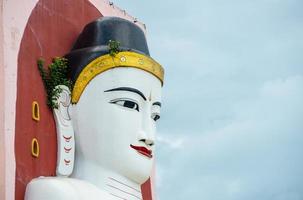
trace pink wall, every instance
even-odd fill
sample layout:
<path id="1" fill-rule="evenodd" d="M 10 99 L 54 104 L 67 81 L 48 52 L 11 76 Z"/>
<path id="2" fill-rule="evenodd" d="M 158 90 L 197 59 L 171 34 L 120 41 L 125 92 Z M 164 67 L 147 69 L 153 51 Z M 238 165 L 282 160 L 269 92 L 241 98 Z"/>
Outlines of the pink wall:
<path id="1" fill-rule="evenodd" d="M 4 141 L 5 157 L 4 167 L 5 169 L 4 175 L 5 185 L 5 200 L 14 200 L 15 174 L 15 166 L 14 145 L 15 123 L 16 92 L 17 68 L 17 58 L 22 35 L 23 32 L 30 13 L 36 2 L 36 0 L 11 0 L 9 1 L 3 1 L 3 9 L 2 18 L 3 36 L 1 37 L 3 40 L 2 46 L 3 50 L 3 60 L 2 65 L 4 69 L 4 95 L 0 95 L 4 97 L 4 109 L 2 113 L 4 113 L 4 134 L 1 136 Z"/>
<path id="2" fill-rule="evenodd" d="M 3 54 L 3 45 L 0 45 L 0 163 L 4 163 L 5 161 L 5 156 L 4 149 L 5 151 L 4 144 L 4 73 Z M 5 180 L 5 169 L 4 165 L 0 164 L 0 199 L 4 199 L 5 195 L 5 190 L 4 186 Z M 2 16 L 3 12 L 3 4 L 2 0 L 0 2 L 0 44 L 3 44 L 3 20 Z"/>

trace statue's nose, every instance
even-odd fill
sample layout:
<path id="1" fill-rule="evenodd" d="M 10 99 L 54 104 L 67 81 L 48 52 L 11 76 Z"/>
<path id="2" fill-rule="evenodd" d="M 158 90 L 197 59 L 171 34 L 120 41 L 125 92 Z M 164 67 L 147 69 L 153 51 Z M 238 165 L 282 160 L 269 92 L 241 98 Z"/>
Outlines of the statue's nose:
<path id="1" fill-rule="evenodd" d="M 149 116 L 151 116 L 151 109 L 143 109 L 142 114 L 142 122 L 140 129 L 138 137 L 138 139 L 140 142 L 144 142 L 147 146 L 152 146 L 154 145 L 155 137 L 155 129 L 153 126 L 153 119 Z"/>
<path id="2" fill-rule="evenodd" d="M 154 141 L 150 139 L 141 139 L 138 141 L 143 142 L 148 146 L 153 146 L 154 145 Z"/>
<path id="3" fill-rule="evenodd" d="M 153 135 L 151 131 L 148 135 L 145 131 L 141 131 L 139 132 L 139 136 L 138 138 L 139 142 L 142 142 L 146 144 L 146 146 L 153 146 L 154 144 L 154 137 L 151 135 Z"/>

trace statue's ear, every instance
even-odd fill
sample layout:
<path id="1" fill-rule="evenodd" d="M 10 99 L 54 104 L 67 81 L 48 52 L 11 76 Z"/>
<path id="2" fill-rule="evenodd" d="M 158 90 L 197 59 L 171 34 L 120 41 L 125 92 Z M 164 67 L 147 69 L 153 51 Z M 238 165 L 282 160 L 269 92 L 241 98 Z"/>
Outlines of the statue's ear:
<path id="1" fill-rule="evenodd" d="M 74 157 L 75 147 L 74 132 L 72 124 L 71 117 L 69 112 L 69 108 L 71 104 L 71 93 L 68 87 L 63 85 L 59 85 L 54 88 L 58 91 L 57 96 L 53 98 L 53 102 L 57 104 L 57 108 L 53 108 L 53 112 L 56 124 L 57 136 L 57 168 L 56 170 L 57 176 L 68 176 L 72 174 L 74 163 Z"/>
<path id="2" fill-rule="evenodd" d="M 53 101 L 57 106 L 58 107 L 53 109 L 55 117 L 59 117 L 57 118 L 64 123 L 70 121 L 69 107 L 71 103 L 71 93 L 68 87 L 64 85 L 59 85 L 54 88 L 58 91 L 58 92 L 56 97 L 53 97 Z"/>

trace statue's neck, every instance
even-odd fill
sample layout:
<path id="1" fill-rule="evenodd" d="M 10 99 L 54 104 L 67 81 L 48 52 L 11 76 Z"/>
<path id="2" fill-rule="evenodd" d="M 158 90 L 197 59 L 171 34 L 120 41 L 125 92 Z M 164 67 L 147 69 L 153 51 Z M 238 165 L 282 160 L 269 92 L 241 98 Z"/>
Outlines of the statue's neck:
<path id="1" fill-rule="evenodd" d="M 74 170 L 72 176 L 73 178 L 77 178 L 83 180 L 85 180 L 93 184 L 113 197 L 113 199 L 122 200 L 142 200 L 141 188 L 139 184 L 136 183 L 121 175 L 109 170 L 103 168 L 93 162 L 77 157 Z"/>

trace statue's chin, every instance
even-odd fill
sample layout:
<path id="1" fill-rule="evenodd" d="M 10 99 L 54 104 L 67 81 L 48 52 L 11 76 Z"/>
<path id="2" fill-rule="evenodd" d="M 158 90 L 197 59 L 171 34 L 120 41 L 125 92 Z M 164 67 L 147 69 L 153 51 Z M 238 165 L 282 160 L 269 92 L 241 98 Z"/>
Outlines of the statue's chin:
<path id="1" fill-rule="evenodd" d="M 129 153 L 125 155 L 127 161 L 121 165 L 121 164 L 116 163 L 114 167 L 113 165 L 112 168 L 114 168 L 127 178 L 139 184 L 143 184 L 151 175 L 154 158 L 149 158 L 143 155 L 139 154 L 131 149 L 128 150 L 131 152 L 127 152 Z M 118 168 L 115 166 L 119 166 Z"/>
<path id="2" fill-rule="evenodd" d="M 142 184 L 147 181 L 151 174 L 151 168 L 148 172 L 147 169 L 143 169 L 143 171 L 141 167 L 141 170 L 137 169 L 133 171 L 129 171 L 126 175 L 126 177 L 135 182 L 139 184 Z"/>
<path id="3" fill-rule="evenodd" d="M 113 172 L 125 177 L 130 180 L 138 184 L 142 184 L 148 180 L 151 175 L 152 171 L 153 160 L 152 159 L 148 160 L 147 158 L 138 158 L 128 159 L 129 161 L 124 163 L 116 164 L 108 166 L 107 168 Z M 135 162 L 131 162 L 130 160 L 136 160 Z"/>

